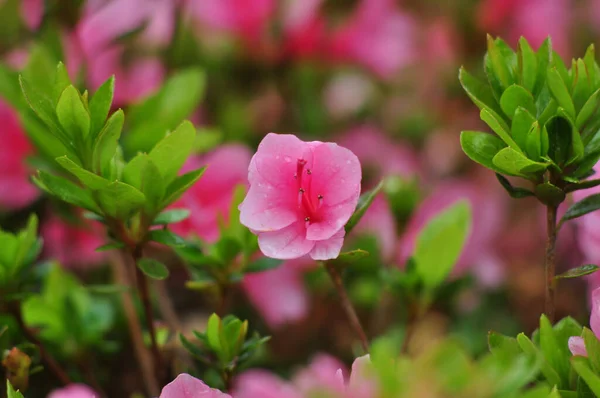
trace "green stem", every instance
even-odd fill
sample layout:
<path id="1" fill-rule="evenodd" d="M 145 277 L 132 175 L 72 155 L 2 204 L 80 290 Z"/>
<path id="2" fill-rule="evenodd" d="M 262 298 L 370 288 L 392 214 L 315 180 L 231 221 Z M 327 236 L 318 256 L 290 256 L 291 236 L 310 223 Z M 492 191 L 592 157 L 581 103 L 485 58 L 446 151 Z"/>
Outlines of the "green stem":
<path id="1" fill-rule="evenodd" d="M 547 207 L 547 239 L 545 255 L 545 278 L 546 282 L 545 297 L 545 313 L 551 322 L 553 323 L 555 318 L 555 296 L 556 282 L 555 278 L 556 266 L 556 261 L 555 257 L 557 233 L 557 207 L 549 205 Z"/>

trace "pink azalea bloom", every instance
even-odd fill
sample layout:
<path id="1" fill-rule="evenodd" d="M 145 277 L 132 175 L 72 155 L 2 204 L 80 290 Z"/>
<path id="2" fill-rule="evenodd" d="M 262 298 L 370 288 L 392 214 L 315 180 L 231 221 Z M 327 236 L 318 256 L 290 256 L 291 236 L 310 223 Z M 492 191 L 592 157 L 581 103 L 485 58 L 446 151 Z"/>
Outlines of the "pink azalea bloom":
<path id="1" fill-rule="evenodd" d="M 479 27 L 487 32 L 493 32 L 506 38 L 511 44 L 515 45 L 520 36 L 524 36 L 535 49 L 548 37 L 551 36 L 554 49 L 563 56 L 569 55 L 569 33 L 574 5 L 571 0 L 485 0 L 480 6 L 478 11 Z M 550 25 L 545 21 L 553 21 Z"/>
<path id="2" fill-rule="evenodd" d="M 266 256 L 281 259 L 293 259 L 309 254 L 314 260 L 326 260 L 338 257 L 345 233 L 344 226 L 356 208 L 360 194 L 361 168 L 357 157 L 349 150 L 332 143 L 314 142 L 303 142 L 293 135 L 281 135 L 270 133 L 263 139 L 250 163 L 249 174 L 250 189 L 240 208 L 240 222 L 257 234 L 260 249 Z"/>
<path id="3" fill-rule="evenodd" d="M 243 40 L 254 41 L 259 40 L 266 31 L 268 21 L 272 17 L 276 10 L 277 4 L 276 0 L 206 0 L 198 1 L 190 0 L 187 4 L 189 13 L 197 20 L 203 24 L 211 28 L 235 35 Z"/>
<path id="4" fill-rule="evenodd" d="M 598 288 L 593 291 L 592 296 L 592 306 L 590 318 L 590 323 L 591 329 L 598 339 L 600 336 L 600 288 Z M 569 348 L 573 355 L 587 356 L 587 352 L 585 346 L 585 344 L 582 337 L 574 336 L 569 338 L 568 344 Z"/>
<path id="5" fill-rule="evenodd" d="M 283 19 L 282 23 L 285 37 L 284 41 L 284 51 L 293 57 L 300 58 L 323 55 L 326 30 L 325 31 L 326 21 L 320 14 L 319 9 L 324 0 L 311 0 L 295 1 L 293 0 L 284 2 L 283 9 Z"/>
<path id="6" fill-rule="evenodd" d="M 57 216 L 53 215 L 45 219 L 41 227 L 41 234 L 47 244 L 44 245 L 44 257 L 58 260 L 64 267 L 85 269 L 100 265 L 105 261 L 105 254 L 101 252 L 96 252 L 95 249 L 101 246 L 105 243 L 101 226 L 94 222 L 89 221 L 81 225 L 76 225 L 70 224 L 64 221 Z"/>
<path id="7" fill-rule="evenodd" d="M 98 398 L 99 396 L 91 389 L 87 386 L 82 384 L 71 384 L 67 386 L 58 390 L 55 390 L 49 394 L 47 398 Z"/>
<path id="8" fill-rule="evenodd" d="M 185 208 L 190 210 L 191 214 L 189 218 L 181 222 L 172 225 L 173 231 L 184 236 L 196 235 L 207 242 L 215 242 L 219 237 L 219 219 L 227 223 L 236 185 L 247 184 L 247 172 L 251 157 L 251 153 L 245 146 L 237 144 L 228 144 L 219 147 L 207 155 L 189 158 L 183 170 L 185 172 L 204 166 L 208 166 L 202 178 L 175 203 L 170 207 L 175 208 Z"/>
<path id="9" fill-rule="evenodd" d="M 44 0 L 22 0 L 21 5 L 21 13 L 24 20 L 27 26 L 31 30 L 37 30 L 41 24 L 43 18 L 44 10 Z"/>
<path id="10" fill-rule="evenodd" d="M 473 271 L 480 281 L 489 285 L 497 285 L 502 279 L 502 267 L 493 250 L 495 239 L 502 228 L 503 211 L 503 202 L 499 200 L 496 192 L 489 192 L 488 188 L 475 182 L 455 180 L 442 183 L 421 203 L 409 221 L 404 234 L 400 241 L 398 263 L 403 264 L 414 251 L 417 236 L 425 225 L 437 214 L 460 200 L 467 200 L 471 205 L 473 222 L 470 234 L 454 270 L 458 274 L 462 273 L 469 267 L 474 266 Z"/>
<path id="11" fill-rule="evenodd" d="M 309 298 L 304 285 L 303 274 L 306 267 L 305 263 L 309 261 L 309 267 L 313 261 L 303 259 L 287 261 L 275 269 L 253 274 L 247 274 L 244 278 L 242 285 L 249 299 L 260 313 L 268 325 L 274 329 L 302 319 L 306 316 L 310 305 Z"/>
<path id="12" fill-rule="evenodd" d="M 415 40 L 416 32 L 416 24 L 413 18 L 396 7 L 394 0 L 362 0 L 355 12 L 346 24 L 334 34 L 331 44 L 333 58 L 342 61 L 356 62 L 366 67 L 383 78 L 389 78 L 405 66 L 414 61 L 417 52 Z"/>
<path id="13" fill-rule="evenodd" d="M 15 210 L 25 207 L 33 202 L 39 195 L 39 191 L 29 181 L 30 170 L 25 163 L 27 156 L 32 155 L 34 150 L 21 126 L 16 113 L 6 104 L 0 100 L 0 136 L 2 143 L 0 147 L 0 157 L 2 160 L 0 163 L 0 209 L 5 210 Z"/>
<path id="14" fill-rule="evenodd" d="M 185 373 L 178 375 L 175 380 L 165 386 L 162 390 L 159 398 L 231 398 L 231 396 L 216 389 L 213 389 L 207 386 L 204 382 Z"/>

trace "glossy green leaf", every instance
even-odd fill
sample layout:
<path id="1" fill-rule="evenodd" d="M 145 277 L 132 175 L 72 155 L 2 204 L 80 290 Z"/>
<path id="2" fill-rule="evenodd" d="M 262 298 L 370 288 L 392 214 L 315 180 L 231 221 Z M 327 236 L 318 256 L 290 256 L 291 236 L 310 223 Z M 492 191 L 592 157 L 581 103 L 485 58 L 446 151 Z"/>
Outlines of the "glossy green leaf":
<path id="1" fill-rule="evenodd" d="M 161 203 L 164 197 L 166 188 L 161 174 L 158 168 L 148 154 L 140 153 L 126 165 L 123 170 L 123 180 L 141 191 L 146 197 L 145 210 L 148 215 L 154 216 L 154 214 L 162 209 Z"/>
<path id="2" fill-rule="evenodd" d="M 84 139 L 88 136 L 90 128 L 90 115 L 82 102 L 79 94 L 76 88 L 71 85 L 64 90 L 58 101 L 56 109 L 56 113 L 61 125 L 68 134 L 75 139 L 78 137 Z"/>
<path id="3" fill-rule="evenodd" d="M 222 351 L 221 338 L 220 340 L 221 330 L 221 324 L 222 326 L 221 320 L 218 315 L 213 313 L 209 318 L 208 321 L 206 335 L 211 349 L 218 353 Z"/>
<path id="4" fill-rule="evenodd" d="M 555 279 L 565 279 L 576 278 L 594 273 L 599 269 L 600 269 L 597 265 L 593 264 L 588 264 L 573 268 L 563 273 L 556 276 Z"/>
<path id="5" fill-rule="evenodd" d="M 493 159 L 493 163 L 498 169 L 502 170 L 506 174 L 517 176 L 530 173 L 539 173 L 544 171 L 548 167 L 547 164 L 536 162 L 529 159 L 520 153 L 509 147 L 501 150 Z"/>
<path id="6" fill-rule="evenodd" d="M 201 178 L 203 174 L 207 167 L 202 167 L 202 168 L 194 170 L 177 177 L 169 185 L 166 190 L 165 199 L 162 206 L 165 207 L 177 200 L 186 191 Z"/>
<path id="7" fill-rule="evenodd" d="M 469 97 L 480 110 L 487 109 L 496 119 L 501 120 L 502 118 L 498 115 L 501 114 L 501 109 L 489 86 L 476 78 L 469 73 L 461 66 L 459 73 L 459 79 L 463 88 Z"/>
<path id="8" fill-rule="evenodd" d="M 145 201 L 144 194 L 132 186 L 116 180 L 97 192 L 97 199 L 101 208 L 106 215 L 119 220 L 125 221 L 142 207 Z"/>
<path id="9" fill-rule="evenodd" d="M 562 218 L 563 221 L 574 219 L 583 216 L 599 209 L 600 209 L 600 194 L 595 194 L 588 196 L 580 201 L 573 204 L 565 213 Z"/>
<path id="10" fill-rule="evenodd" d="M 469 204 L 463 200 L 439 213 L 426 224 L 417 237 L 414 255 L 416 270 L 427 289 L 433 289 L 443 282 L 458 259 L 471 229 L 471 213 Z"/>
<path id="11" fill-rule="evenodd" d="M 544 182 L 544 183 L 536 185 L 535 190 L 536 197 L 543 203 L 547 205 L 553 206 L 557 206 L 565 200 L 566 196 L 565 192 L 561 189 L 553 184 L 549 182 Z"/>
<path id="12" fill-rule="evenodd" d="M 576 126 L 578 130 L 582 130 L 591 117 L 597 112 L 600 105 L 600 89 L 594 92 L 588 99 L 581 109 L 577 116 L 576 121 Z"/>
<path id="13" fill-rule="evenodd" d="M 518 152 L 522 152 L 520 148 L 512 138 L 507 127 L 503 126 L 504 125 L 487 110 L 484 109 L 480 111 L 480 118 L 487 123 L 490 128 L 510 147 Z"/>
<path id="14" fill-rule="evenodd" d="M 572 97 L 576 112 L 580 111 L 589 98 L 591 94 L 590 87 L 590 82 L 583 59 L 578 59 L 574 64 L 572 69 L 572 73 L 574 73 L 573 82 Z"/>
<path id="15" fill-rule="evenodd" d="M 93 148 L 93 159 L 92 163 L 96 172 L 101 172 L 104 176 L 108 176 L 111 162 L 117 150 L 124 122 L 124 115 L 123 111 L 119 109 L 111 115 L 104 126 L 98 134 L 96 141 Z"/>
<path id="16" fill-rule="evenodd" d="M 111 250 L 124 248 L 126 246 L 121 242 L 112 242 L 105 244 L 96 248 L 95 251 L 98 252 L 110 251 Z"/>
<path id="17" fill-rule="evenodd" d="M 528 134 L 530 131 L 534 122 L 536 121 L 533 115 L 523 107 L 518 107 L 516 110 L 512 121 L 511 132 L 512 137 L 519 147 L 523 149 L 526 148 Z"/>
<path id="18" fill-rule="evenodd" d="M 176 247 L 180 247 L 185 245 L 185 240 L 176 234 L 168 230 L 163 229 L 151 230 L 148 236 L 150 241 L 157 242 L 169 246 Z"/>
<path id="19" fill-rule="evenodd" d="M 540 318 L 540 327 L 539 331 L 540 341 L 540 348 L 545 358 L 552 367 L 557 372 L 561 379 L 561 385 L 568 386 L 569 374 L 569 366 L 568 361 L 571 355 L 566 344 L 562 345 L 556 333 L 547 317 L 543 314 Z"/>
<path id="20" fill-rule="evenodd" d="M 460 141 L 462 149 L 467 156 L 474 161 L 486 167 L 495 171 L 499 171 L 492 161 L 495 155 L 502 149 L 506 147 L 506 145 L 502 140 L 495 136 L 487 133 L 472 131 L 462 131 L 460 137 Z"/>
<path id="21" fill-rule="evenodd" d="M 574 369 L 585 382 L 592 392 L 598 397 L 600 397 L 600 376 L 597 375 L 591 370 L 586 358 L 575 356 L 571 359 L 571 363 Z"/>
<path id="22" fill-rule="evenodd" d="M 109 112 L 112 104 L 115 86 L 115 80 L 114 75 L 108 79 L 96 90 L 89 103 L 89 107 L 91 122 L 90 128 L 92 137 L 96 137 L 103 127 Z"/>
<path id="23" fill-rule="evenodd" d="M 358 223 L 371 205 L 375 198 L 380 192 L 384 186 L 384 182 L 382 179 L 376 187 L 371 190 L 367 192 L 362 194 L 357 205 L 356 209 L 346 224 L 345 227 L 346 234 L 349 234 L 352 230 Z"/>
<path id="24" fill-rule="evenodd" d="M 63 201 L 83 208 L 96 213 L 100 211 L 97 205 L 95 204 L 90 192 L 78 186 L 65 178 L 52 175 L 43 171 L 38 171 L 38 176 L 33 179 L 37 186 L 48 193 L 57 197 Z"/>
<path id="25" fill-rule="evenodd" d="M 56 162 L 73 175 L 85 186 L 93 190 L 99 190 L 107 186 L 111 183 L 104 178 L 86 170 L 74 162 L 66 156 L 56 158 Z"/>
<path id="26" fill-rule="evenodd" d="M 72 84 L 70 80 L 66 66 L 61 62 L 57 65 L 56 74 L 56 78 L 54 83 L 53 92 L 53 98 L 54 102 L 58 102 L 61 95 L 66 88 Z"/>
<path id="27" fill-rule="evenodd" d="M 538 49 L 537 54 L 537 73 L 536 80 L 534 88 L 532 92 L 535 98 L 540 93 L 545 85 L 548 67 L 551 63 L 553 55 L 552 46 L 550 37 L 548 37 L 542 44 Z"/>
<path id="28" fill-rule="evenodd" d="M 594 333 L 594 332 L 587 328 L 583 328 L 582 335 L 584 342 L 587 354 L 588 359 L 592 369 L 596 374 L 600 374 L 600 342 Z"/>
<path id="29" fill-rule="evenodd" d="M 153 279 L 160 280 L 166 279 L 169 275 L 169 270 L 164 264 L 157 260 L 150 258 L 141 258 L 137 263 L 138 268 L 147 276 Z"/>
<path id="30" fill-rule="evenodd" d="M 186 209 L 172 209 L 170 210 L 166 210 L 160 213 L 153 221 L 153 225 L 165 225 L 182 221 L 186 219 L 190 216 L 190 211 Z"/>
<path id="31" fill-rule="evenodd" d="M 184 164 L 192 150 L 196 135 L 196 131 L 194 127 L 190 122 L 186 121 L 181 124 L 177 129 L 162 140 L 155 146 L 149 154 L 150 158 L 157 167 L 166 183 L 170 183 L 176 176 L 180 168 Z"/>
<path id="32" fill-rule="evenodd" d="M 500 86 L 495 90 L 500 93 L 511 85 L 515 83 L 512 71 L 510 69 L 508 61 L 498 44 L 498 41 L 494 39 L 489 34 L 487 37 L 487 51 L 485 65 L 486 63 L 486 72 L 491 83 L 494 78 L 498 80 Z"/>
<path id="33" fill-rule="evenodd" d="M 537 56 L 525 38 L 521 37 L 518 43 L 518 61 L 519 71 L 521 79 L 520 83 L 527 91 L 532 92 L 535 86 L 537 74 Z"/>
<path id="34" fill-rule="evenodd" d="M 524 108 L 532 114 L 536 114 L 536 105 L 533 96 L 524 87 L 517 85 L 510 85 L 503 93 L 500 99 L 500 104 L 504 113 L 512 120 L 516 111 L 520 107 Z"/>
<path id="35" fill-rule="evenodd" d="M 540 161 L 543 157 L 547 155 L 549 145 L 548 132 L 544 129 L 540 129 L 538 122 L 534 122 L 527 134 L 526 139 L 526 152 L 529 159 L 536 161 Z"/>
<path id="36" fill-rule="evenodd" d="M 7 379 L 6 378 L 7 390 L 7 398 L 24 398 L 23 394 L 19 391 L 14 389 L 9 380 Z"/>
<path id="37" fill-rule="evenodd" d="M 513 187 L 509 180 L 503 176 L 497 173 L 496 176 L 498 180 L 506 191 L 507 191 L 512 198 L 520 199 L 527 197 L 535 196 L 534 192 L 531 191 L 524 188 L 517 187 Z"/>
<path id="38" fill-rule="evenodd" d="M 574 104 L 566 84 L 560 74 L 555 67 L 548 69 L 547 80 L 548 85 L 554 97 L 559 105 L 564 108 L 568 115 L 574 119 L 576 115 L 575 108 Z"/>

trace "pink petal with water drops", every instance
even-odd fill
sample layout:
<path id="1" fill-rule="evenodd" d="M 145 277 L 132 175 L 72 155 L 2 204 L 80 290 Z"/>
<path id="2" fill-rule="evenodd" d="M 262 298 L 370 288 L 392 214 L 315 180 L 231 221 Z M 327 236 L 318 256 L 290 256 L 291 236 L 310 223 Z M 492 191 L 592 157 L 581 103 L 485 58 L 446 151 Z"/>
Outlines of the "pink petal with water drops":
<path id="1" fill-rule="evenodd" d="M 326 240 L 316 241 L 314 248 L 310 251 L 310 257 L 315 260 L 325 260 L 337 258 L 339 256 L 341 249 L 343 245 L 345 233 L 345 229 L 343 227 L 331 237 Z"/>
<path id="2" fill-rule="evenodd" d="M 259 246 L 263 254 L 269 257 L 279 259 L 293 259 L 301 257 L 309 253 L 315 247 L 315 242 L 306 239 L 306 230 L 304 221 L 297 221 L 289 226 L 277 231 L 267 232 L 263 232 L 259 234 L 258 239 Z"/>
<path id="3" fill-rule="evenodd" d="M 174 380 L 163 388 L 159 397 L 160 398 L 232 398 L 229 394 L 222 393 L 221 391 L 208 387 L 205 383 L 198 379 L 193 377 L 188 374 L 182 373 Z"/>

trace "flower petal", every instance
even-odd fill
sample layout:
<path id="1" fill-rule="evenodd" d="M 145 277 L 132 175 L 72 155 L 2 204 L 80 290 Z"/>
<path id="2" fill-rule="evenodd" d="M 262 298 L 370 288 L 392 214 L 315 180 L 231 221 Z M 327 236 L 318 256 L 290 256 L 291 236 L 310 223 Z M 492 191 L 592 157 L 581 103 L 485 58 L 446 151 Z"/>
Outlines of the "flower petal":
<path id="1" fill-rule="evenodd" d="M 580 356 L 586 356 L 587 358 L 587 352 L 586 350 L 584 341 L 582 337 L 575 336 L 571 337 L 570 337 L 568 341 L 568 345 L 569 349 L 573 355 Z"/>
<path id="2" fill-rule="evenodd" d="M 232 398 L 229 394 L 222 393 L 221 391 L 208 387 L 205 383 L 198 379 L 193 377 L 188 374 L 182 373 L 174 380 L 163 388 L 159 398 Z"/>
<path id="3" fill-rule="evenodd" d="M 306 239 L 306 229 L 303 221 L 298 221 L 278 231 L 267 232 L 263 232 L 258 235 L 258 241 L 260 249 L 265 256 L 278 259 L 293 259 L 301 257 L 311 251 L 315 245 L 315 242 Z"/>
<path id="4" fill-rule="evenodd" d="M 600 288 L 598 288 L 593 291 L 592 296 L 592 306 L 590 320 L 590 325 L 592 330 L 596 336 L 600 336 Z"/>
<path id="5" fill-rule="evenodd" d="M 352 198 L 357 202 L 360 194 L 362 174 L 359 159 L 351 151 L 334 143 L 322 143 L 314 147 L 313 152 L 312 181 L 312 190 L 315 195 L 322 194 L 324 197 L 324 205 L 333 206 L 346 201 Z"/>
<path id="6" fill-rule="evenodd" d="M 310 257 L 315 260 L 326 260 L 333 259 L 338 257 L 340 252 L 343 245 L 345 233 L 345 229 L 343 227 L 336 232 L 333 236 L 326 240 L 320 241 L 316 241 L 314 247 L 310 253 Z"/>

